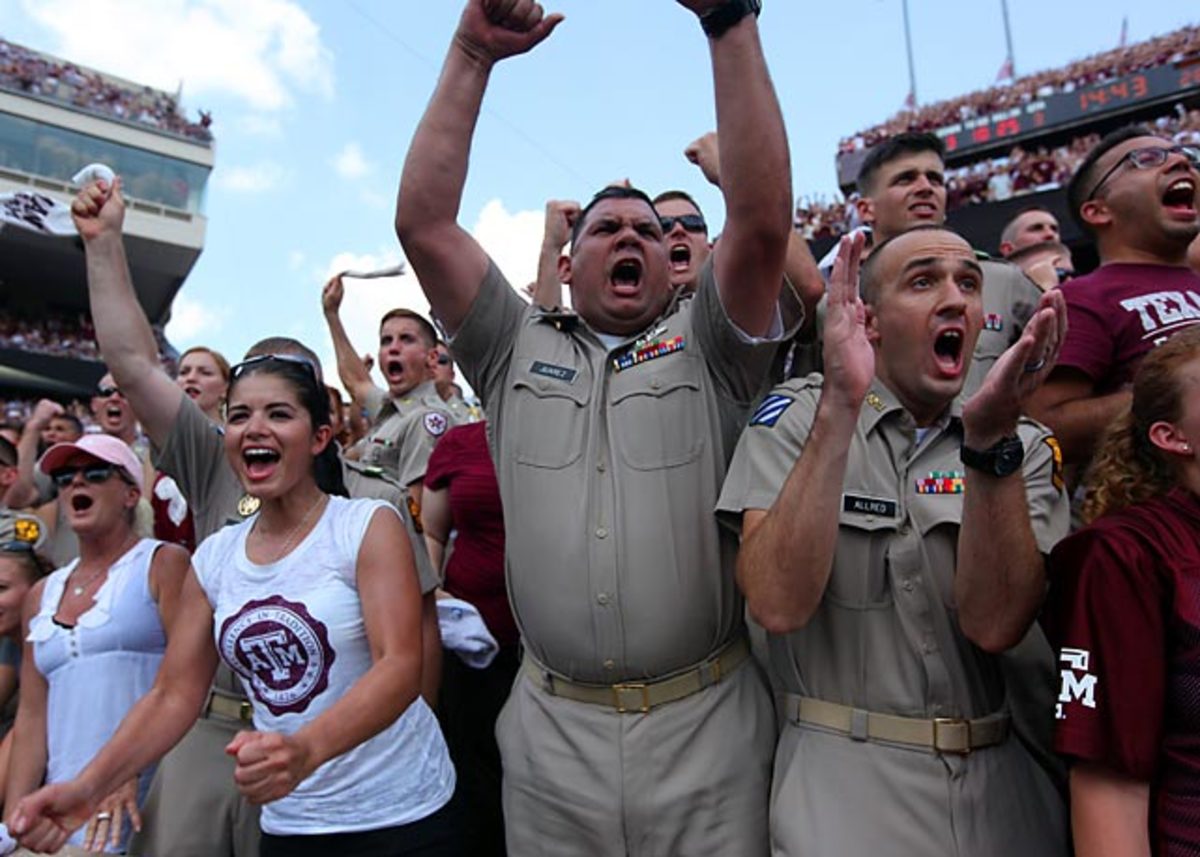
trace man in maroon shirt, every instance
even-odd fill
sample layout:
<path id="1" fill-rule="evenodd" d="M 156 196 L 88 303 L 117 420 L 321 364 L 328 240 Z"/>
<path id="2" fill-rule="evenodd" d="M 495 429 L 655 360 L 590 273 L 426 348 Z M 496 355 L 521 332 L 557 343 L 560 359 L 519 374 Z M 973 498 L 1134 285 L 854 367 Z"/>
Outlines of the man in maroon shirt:
<path id="1" fill-rule="evenodd" d="M 1129 126 L 1106 136 L 1086 157 L 1068 185 L 1068 203 L 1078 223 L 1095 236 L 1102 267 L 1062 286 L 1069 314 L 1069 330 L 1056 367 L 1029 404 L 1031 415 L 1055 430 L 1067 464 L 1085 465 L 1103 429 L 1129 404 L 1128 383 L 1142 356 L 1177 330 L 1200 321 L 1200 277 L 1185 266 L 1188 246 L 1200 230 L 1197 210 L 1200 149 L 1177 145 L 1138 126 Z"/>

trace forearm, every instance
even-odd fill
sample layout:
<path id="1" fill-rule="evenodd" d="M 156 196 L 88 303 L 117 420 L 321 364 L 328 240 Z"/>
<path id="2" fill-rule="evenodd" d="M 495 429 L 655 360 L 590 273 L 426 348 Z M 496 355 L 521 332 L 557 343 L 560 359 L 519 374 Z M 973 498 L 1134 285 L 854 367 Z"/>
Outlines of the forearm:
<path id="1" fill-rule="evenodd" d="M 557 307 L 562 306 L 562 285 L 558 273 L 558 262 L 563 248 L 543 245 L 539 254 L 536 281 L 532 301 L 536 306 L 551 307 Z"/>
<path id="2" fill-rule="evenodd" d="M 432 566 L 439 574 L 444 576 L 443 567 L 446 546 L 444 539 L 438 537 L 431 534 L 426 525 L 425 540 L 426 547 Z"/>
<path id="3" fill-rule="evenodd" d="M 151 327 L 136 297 L 121 235 L 117 233 L 108 233 L 85 243 L 85 252 L 89 300 L 97 341 L 107 366 L 122 389 L 136 380 L 140 374 L 159 367 L 157 346 Z"/>
<path id="4" fill-rule="evenodd" d="M 325 312 L 325 319 L 333 342 L 339 378 L 356 403 L 362 404 L 366 390 L 373 385 L 368 372 L 350 340 L 338 313 L 334 312 Z"/>
<path id="5" fill-rule="evenodd" d="M 40 498 L 34 479 L 34 470 L 38 455 L 38 445 L 42 426 L 31 419 L 23 429 L 17 445 L 18 463 L 18 478 L 0 500 L 10 508 L 22 509 L 36 504 Z"/>
<path id="6" fill-rule="evenodd" d="M 775 501 L 755 529 L 743 540 L 737 562 L 737 578 L 752 616 L 771 633 L 786 633 L 803 627 L 815 612 L 824 595 L 832 569 L 836 548 L 840 512 L 839 505 L 856 415 L 847 409 L 831 407 L 823 396 L 806 446 Z"/>
<path id="7" fill-rule="evenodd" d="M 44 701 L 41 705 L 19 710 L 12 730 L 5 740 L 10 745 L 15 743 L 10 752 L 4 801 L 5 817 L 9 819 L 19 800 L 34 791 L 42 784 L 45 774 L 47 758 L 46 741 L 46 721 Z"/>
<path id="8" fill-rule="evenodd" d="M 1001 652 L 1019 643 L 1034 620 L 1044 597 L 1045 583 L 1044 561 L 1033 534 L 1023 478 L 1020 473 L 998 478 L 972 469 L 963 498 L 962 522 L 958 539 L 954 592 L 961 630 L 972 642 L 988 652 Z"/>
<path id="9" fill-rule="evenodd" d="M 296 739 L 302 742 L 308 752 L 308 771 L 313 771 L 326 762 L 343 754 L 377 734 L 394 722 L 417 697 L 421 683 L 421 660 L 418 653 L 385 655 L 375 661 L 369 670 L 334 704 L 318 717 L 295 734 Z"/>
<path id="10" fill-rule="evenodd" d="M 1064 463 L 1068 465 L 1084 464 L 1089 461 L 1101 436 L 1108 426 L 1130 407 L 1131 395 L 1130 391 L 1119 391 L 1108 395 L 1067 400 L 1031 414 L 1052 429 L 1057 437 L 1063 453 Z"/>
<path id="11" fill-rule="evenodd" d="M 825 292 L 825 283 L 808 243 L 797 230 L 793 229 L 789 233 L 784 272 L 785 276 L 795 290 L 804 309 L 804 328 L 810 328 L 815 321 L 817 306 Z"/>
<path id="12" fill-rule="evenodd" d="M 436 592 L 432 591 L 422 596 L 422 654 L 421 695 L 431 708 L 436 708 L 440 687 L 443 654 L 436 603 Z"/>
<path id="13" fill-rule="evenodd" d="M 1148 857 L 1151 853 L 1149 837 L 1149 784 L 1119 776 L 1096 765 L 1080 763 L 1072 766 L 1070 774 L 1070 805 L 1072 829 L 1076 857 Z"/>

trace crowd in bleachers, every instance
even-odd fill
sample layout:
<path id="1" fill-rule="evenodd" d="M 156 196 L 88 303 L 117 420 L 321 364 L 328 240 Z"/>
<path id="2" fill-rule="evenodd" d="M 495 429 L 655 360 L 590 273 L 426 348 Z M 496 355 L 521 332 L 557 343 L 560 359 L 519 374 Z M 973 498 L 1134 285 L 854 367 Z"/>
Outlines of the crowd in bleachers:
<path id="1" fill-rule="evenodd" d="M 1176 61 L 1200 51 L 1200 27 L 1188 26 L 1165 35 L 1100 53 L 1055 69 L 1038 72 L 955 98 L 903 110 L 884 122 L 843 139 L 838 151 L 848 152 L 872 146 L 886 138 L 905 131 L 932 131 L 948 125 L 1012 108 L 1061 92 L 1069 92 L 1134 72 Z"/>
<path id="2" fill-rule="evenodd" d="M 0 38 L 0 87 L 67 103 L 75 107 L 203 141 L 211 141 L 211 116 L 202 110 L 196 123 L 187 119 L 174 97 L 164 92 L 147 87 L 138 90 L 125 87 L 95 72 L 83 69 L 72 63 L 60 63 L 21 46 Z"/>
<path id="3" fill-rule="evenodd" d="M 1100 139 L 1098 134 L 1090 133 L 1075 138 L 1061 146 L 1028 148 L 1016 146 L 1004 155 L 947 171 L 947 209 L 952 210 L 968 205 L 999 201 L 1022 195 L 1063 187 L 1087 153 Z M 851 213 L 844 200 L 807 197 L 798 201 L 795 213 L 795 226 L 809 240 L 841 236 L 851 228 Z M 1151 123 L 1157 132 L 1180 143 L 1200 143 L 1200 109 L 1184 110 L 1179 108 Z"/>
<path id="4" fill-rule="evenodd" d="M 91 319 L 87 312 L 64 312 L 42 311 L 35 315 L 26 315 L 0 310 L 0 347 L 56 356 L 88 360 L 101 360 Z M 160 327 L 155 327 L 154 331 L 164 368 L 173 373 L 177 357 L 174 348 L 167 343 Z"/>

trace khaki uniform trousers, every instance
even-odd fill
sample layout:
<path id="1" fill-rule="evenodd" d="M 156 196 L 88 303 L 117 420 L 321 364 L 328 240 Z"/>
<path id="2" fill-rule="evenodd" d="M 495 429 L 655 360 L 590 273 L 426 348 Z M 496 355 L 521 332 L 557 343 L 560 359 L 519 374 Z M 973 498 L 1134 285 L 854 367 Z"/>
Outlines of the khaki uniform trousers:
<path id="1" fill-rule="evenodd" d="M 645 713 L 619 714 L 612 708 L 554 697 L 520 674 L 496 725 L 503 765 L 503 803 L 508 854 L 529 857 L 765 857 L 768 851 L 767 813 L 776 730 L 773 706 L 758 666 L 749 659 L 719 683 Z"/>
<path id="2" fill-rule="evenodd" d="M 183 739 L 159 764 L 142 811 L 144 829 L 131 840 L 129 854 L 144 857 L 258 857 L 260 836 L 259 809 L 243 799 L 234 782 L 235 760 L 224 752 L 225 747 L 238 731 L 253 728 L 250 723 L 236 721 L 216 715 L 200 718 Z"/>

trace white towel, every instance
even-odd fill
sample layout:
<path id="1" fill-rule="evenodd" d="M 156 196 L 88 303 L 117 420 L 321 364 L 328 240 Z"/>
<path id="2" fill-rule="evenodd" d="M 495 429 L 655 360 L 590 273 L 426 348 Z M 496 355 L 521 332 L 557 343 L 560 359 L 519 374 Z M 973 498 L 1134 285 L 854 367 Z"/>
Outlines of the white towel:
<path id="1" fill-rule="evenodd" d="M 469 603 L 455 598 L 446 598 L 437 600 L 438 618 L 443 647 L 455 652 L 462 661 L 472 668 L 481 669 L 488 667 L 495 657 L 500 647 L 489 631 L 479 611 Z"/>

